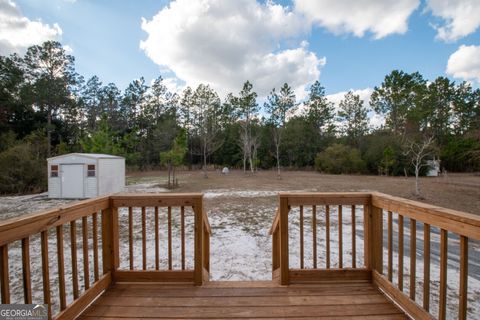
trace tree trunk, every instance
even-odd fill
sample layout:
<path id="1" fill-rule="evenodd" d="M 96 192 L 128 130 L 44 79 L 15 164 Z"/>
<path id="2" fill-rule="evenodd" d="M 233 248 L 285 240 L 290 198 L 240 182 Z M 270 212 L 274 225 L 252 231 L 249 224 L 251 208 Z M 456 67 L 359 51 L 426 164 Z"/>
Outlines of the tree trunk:
<path id="1" fill-rule="evenodd" d="M 277 178 L 280 179 L 280 167 L 279 150 L 279 145 L 277 142 L 276 146 L 276 150 L 277 166 Z"/>
<path id="2" fill-rule="evenodd" d="M 252 153 L 250 150 L 250 156 L 249 154 L 248 160 L 250 163 L 250 170 L 253 174 L 254 170 L 253 165 Z"/>
<path id="3" fill-rule="evenodd" d="M 168 171 L 168 188 L 170 188 L 171 184 L 171 165 L 169 162 Z"/>
<path id="4" fill-rule="evenodd" d="M 244 150 L 243 155 L 243 171 L 245 175 L 246 172 L 246 154 Z"/>
<path id="5" fill-rule="evenodd" d="M 208 178 L 206 168 L 207 159 L 206 148 L 206 141 L 204 141 L 203 156 L 203 164 L 204 178 Z"/>
<path id="6" fill-rule="evenodd" d="M 47 157 L 50 158 L 51 156 L 51 129 L 52 117 L 50 108 L 48 109 L 47 122 L 47 141 L 48 139 L 47 146 Z"/>
<path id="7" fill-rule="evenodd" d="M 419 186 L 419 168 L 417 165 L 415 168 L 415 195 L 418 196 L 420 195 Z"/>

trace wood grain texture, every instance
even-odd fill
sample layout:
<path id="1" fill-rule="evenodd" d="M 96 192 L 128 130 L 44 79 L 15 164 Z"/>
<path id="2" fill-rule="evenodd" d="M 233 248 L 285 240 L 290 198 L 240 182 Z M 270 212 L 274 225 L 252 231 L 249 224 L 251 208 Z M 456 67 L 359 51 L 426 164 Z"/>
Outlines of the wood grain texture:
<path id="1" fill-rule="evenodd" d="M 447 294 L 447 276 L 448 254 L 448 231 L 444 229 L 441 229 L 440 234 L 441 234 L 440 245 L 440 278 L 439 301 L 438 306 L 439 304 L 438 319 L 442 320 L 446 319 Z"/>
<path id="2" fill-rule="evenodd" d="M 416 242 L 417 236 L 416 229 L 417 231 L 416 224 L 416 220 L 412 219 L 410 219 L 410 286 L 409 290 L 410 294 L 410 300 L 411 298 L 414 302 L 415 301 L 416 295 Z"/>
<path id="3" fill-rule="evenodd" d="M 430 307 L 430 250 L 430 225 L 424 223 L 424 244 L 423 253 L 424 263 L 423 286 L 423 308 L 427 311 L 429 311 Z"/>
<path id="4" fill-rule="evenodd" d="M 387 277 L 390 282 L 392 282 L 393 270 L 393 219 L 393 215 L 391 211 L 388 211 L 387 232 L 387 239 L 388 245 L 387 243 L 388 250 L 387 273 Z"/>
<path id="5" fill-rule="evenodd" d="M 349 319 L 407 319 L 405 315 L 384 296 L 368 282 L 352 284 L 344 283 L 318 285 L 320 284 L 281 286 L 275 285 L 271 282 L 236 282 L 211 282 L 205 286 L 199 287 L 183 285 L 174 285 L 116 284 L 92 304 L 82 315 L 81 319 L 147 318 L 176 319 L 292 319 L 330 319 L 334 318 Z"/>
<path id="6" fill-rule="evenodd" d="M 71 220 L 70 225 L 70 238 L 71 256 L 72 278 L 72 288 L 73 298 L 76 299 L 78 298 L 79 294 L 78 276 L 77 253 L 76 226 L 76 222 Z"/>
<path id="7" fill-rule="evenodd" d="M 128 211 L 128 231 L 129 251 L 129 266 L 130 270 L 134 270 L 134 254 L 133 235 L 133 208 L 129 206 Z"/>
<path id="8" fill-rule="evenodd" d="M 314 204 L 312 207 L 312 240 L 313 260 L 313 268 L 316 269 L 317 267 L 317 220 L 316 207 Z"/>
<path id="9" fill-rule="evenodd" d="M 142 206 L 141 211 L 141 218 L 142 246 L 142 269 L 146 271 L 147 263 L 147 250 L 146 241 L 147 243 L 146 234 L 146 208 Z"/>
<path id="10" fill-rule="evenodd" d="M 300 207 L 300 214 L 299 218 L 300 228 L 299 234 L 300 238 L 300 269 L 303 269 L 304 267 L 304 208 L 302 204 Z"/>
<path id="11" fill-rule="evenodd" d="M 98 281 L 99 279 L 99 266 L 98 245 L 98 215 L 96 211 L 92 216 L 92 229 L 93 245 L 93 249 L 94 269 L 94 281 Z"/>
<path id="12" fill-rule="evenodd" d="M 31 238 L 27 237 L 22 240 L 22 270 L 23 280 L 24 302 L 26 304 L 32 304 L 32 288 L 31 281 L 30 258 L 30 239 Z"/>
<path id="13" fill-rule="evenodd" d="M 399 215 L 398 216 L 398 269 L 398 282 L 397 286 L 400 291 L 403 291 L 403 283 L 404 261 L 404 220 L 403 216 Z"/>
<path id="14" fill-rule="evenodd" d="M 420 222 L 426 223 L 472 239 L 480 240 L 480 217 L 477 215 L 444 208 L 437 206 L 401 198 L 374 192 L 372 195 L 372 204 L 382 208 L 416 220 Z"/>
<path id="15" fill-rule="evenodd" d="M 8 245 L 4 245 L 0 247 L 0 279 L 2 304 L 9 304 L 10 302 L 10 289 L 9 270 L 9 266 Z"/>
<path id="16" fill-rule="evenodd" d="M 84 288 L 87 290 L 90 286 L 90 282 L 89 261 L 89 257 L 88 236 L 88 221 L 86 216 L 82 218 L 82 241 L 83 257 L 83 261 L 84 283 Z"/>
<path id="17" fill-rule="evenodd" d="M 159 270 L 160 266 L 160 246 L 159 227 L 159 208 L 155 206 L 154 217 L 154 223 L 155 243 L 155 270 Z"/>
<path id="18" fill-rule="evenodd" d="M 356 207 L 357 206 L 353 205 L 351 207 L 351 228 L 352 240 L 351 238 L 352 246 L 352 268 L 356 268 Z"/>
<path id="19" fill-rule="evenodd" d="M 463 320 L 467 319 L 467 312 L 468 290 L 468 238 L 461 236 L 460 239 L 460 259 L 459 292 L 459 320 Z"/>
<path id="20" fill-rule="evenodd" d="M 79 219 L 84 216 L 88 216 L 97 211 L 105 209 L 109 207 L 109 197 L 108 196 L 76 202 L 62 206 L 58 208 L 31 214 L 27 214 L 17 218 L 13 218 L 5 221 L 0 222 L 0 246 L 7 243 L 33 235 L 54 227 L 68 223 L 73 220 Z"/>
<path id="21" fill-rule="evenodd" d="M 289 237 L 288 227 L 288 215 L 290 210 L 288 204 L 288 198 L 282 198 L 280 195 L 279 200 L 280 204 L 280 232 L 279 230 L 280 238 L 280 262 L 281 284 L 284 285 L 289 285 L 289 242 L 288 235 Z"/>
<path id="22" fill-rule="evenodd" d="M 342 213 L 343 209 L 341 205 L 339 205 L 338 208 L 338 244 L 339 264 L 339 268 L 343 268 L 343 229 L 342 231 L 343 223 L 343 217 Z"/>
<path id="23" fill-rule="evenodd" d="M 57 240 L 57 256 L 58 272 L 59 288 L 60 310 L 64 310 L 66 307 L 66 300 L 65 281 L 64 258 L 64 247 L 63 240 L 64 242 L 63 226 L 57 226 L 56 230 Z"/>

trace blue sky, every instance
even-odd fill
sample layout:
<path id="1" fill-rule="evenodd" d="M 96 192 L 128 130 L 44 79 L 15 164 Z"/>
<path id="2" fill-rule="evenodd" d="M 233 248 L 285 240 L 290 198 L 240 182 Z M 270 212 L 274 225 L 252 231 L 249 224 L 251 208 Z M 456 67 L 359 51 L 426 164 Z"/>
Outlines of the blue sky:
<path id="1" fill-rule="evenodd" d="M 252 0 L 243 0 L 231 5 L 223 3 L 212 9 L 204 9 L 193 0 L 187 1 L 176 9 L 169 9 L 170 1 L 44 0 L 0 0 L 16 4 L 16 9 L 30 21 L 39 21 L 51 30 L 56 23 L 62 32 L 50 36 L 71 47 L 76 60 L 76 70 L 86 78 L 97 74 L 103 83 L 114 82 L 123 90 L 133 79 L 144 76 L 148 82 L 161 75 L 172 83 L 195 85 L 200 82 L 208 82 L 220 90 L 239 92 L 243 77 L 251 77 L 250 81 L 259 83 L 259 90 L 265 92 L 272 81 L 291 81 L 296 89 L 307 86 L 317 78 L 324 85 L 328 94 L 370 88 L 380 84 L 387 73 L 394 69 L 401 69 L 408 72 L 419 71 L 429 80 L 439 76 L 448 76 L 456 81 L 469 80 L 477 87 L 480 80 L 480 52 L 480 0 L 458 0 L 457 6 L 470 6 L 468 10 L 457 10 L 444 0 L 397 0 L 393 1 L 363 0 L 361 8 L 355 9 L 352 2 L 344 0 L 344 8 L 338 7 L 332 17 L 315 6 L 327 5 L 334 0 L 308 1 L 278 1 L 274 4 Z M 213 18 L 229 14 L 236 9 L 239 16 L 255 27 L 246 35 L 238 25 L 230 26 L 228 20 L 217 22 Z M 342 17 L 342 10 L 362 11 L 364 7 L 377 14 L 379 21 L 361 21 L 363 14 L 353 20 L 347 11 Z M 207 27 L 200 33 L 198 25 L 190 31 L 187 26 L 182 34 L 171 25 L 186 26 L 191 16 L 198 16 L 200 24 Z M 470 52 L 460 52 L 450 71 L 446 72 L 450 57 L 464 45 Z M 389 19 L 399 25 L 386 35 L 380 34 L 390 27 Z M 268 17 L 250 21 L 252 13 L 258 12 Z M 250 11 L 235 6 L 239 2 L 251 7 Z M 447 28 L 447 35 L 439 36 L 441 27 Z M 308 9 L 300 13 L 300 3 Z M 263 66 L 263 60 L 272 60 Z M 147 42 L 141 49 L 142 40 Z M 404 2 L 403 6 L 392 4 Z M 279 15 L 277 8 L 284 10 Z M 250 56 L 256 59 L 252 64 Z M 279 17 L 285 21 L 275 21 Z M 142 17 L 146 20 L 142 26 Z M 180 17 L 185 11 L 185 18 Z"/>

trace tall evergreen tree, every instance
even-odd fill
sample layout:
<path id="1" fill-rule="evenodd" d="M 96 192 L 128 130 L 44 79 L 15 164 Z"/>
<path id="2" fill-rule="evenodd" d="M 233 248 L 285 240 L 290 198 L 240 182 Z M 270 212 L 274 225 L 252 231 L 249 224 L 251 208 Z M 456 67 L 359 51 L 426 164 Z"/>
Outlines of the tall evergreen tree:
<path id="1" fill-rule="evenodd" d="M 395 135 L 400 135 L 405 136 L 410 131 L 418 131 L 420 112 L 423 101 L 426 82 L 419 72 L 409 74 L 402 71 L 395 70 L 386 76 L 380 87 L 375 87 L 371 97 L 370 103 L 375 112 L 385 116 L 387 125 Z"/>
<path id="2" fill-rule="evenodd" d="M 345 94 L 344 99 L 339 103 L 340 110 L 338 111 L 338 115 L 340 120 L 343 124 L 342 132 L 345 134 L 349 142 L 353 146 L 358 147 L 359 139 L 363 136 L 368 132 L 368 112 L 367 108 L 363 104 L 363 100 L 361 100 L 359 95 L 355 95 L 352 91 Z"/>
<path id="3" fill-rule="evenodd" d="M 47 133 L 48 145 L 47 153 L 50 157 L 52 149 L 52 139 L 51 135 L 54 130 L 52 126 L 52 120 L 60 114 L 66 108 L 75 104 L 70 103 L 71 95 L 70 93 L 71 87 L 75 85 L 77 78 L 74 68 L 74 57 L 67 54 L 61 44 L 55 41 L 48 41 L 40 45 L 33 46 L 28 48 L 24 57 L 21 61 L 27 82 L 28 99 L 30 103 L 36 106 L 46 115 L 47 121 L 46 129 Z"/>
<path id="4" fill-rule="evenodd" d="M 265 104 L 265 108 L 269 115 L 268 122 L 272 129 L 273 138 L 275 145 L 275 152 L 277 163 L 277 174 L 280 179 L 280 148 L 282 141 L 282 134 L 286 124 L 288 112 L 294 108 L 296 102 L 296 98 L 294 93 L 290 86 L 285 82 L 278 94 L 273 88 L 267 99 L 268 100 Z"/>

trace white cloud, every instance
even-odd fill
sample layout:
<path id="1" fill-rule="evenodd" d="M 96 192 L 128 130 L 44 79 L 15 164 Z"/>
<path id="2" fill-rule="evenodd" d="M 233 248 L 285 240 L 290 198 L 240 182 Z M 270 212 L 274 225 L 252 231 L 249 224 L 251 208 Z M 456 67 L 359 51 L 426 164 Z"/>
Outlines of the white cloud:
<path id="1" fill-rule="evenodd" d="M 53 24 L 53 26 L 43 23 L 39 20 L 31 20 L 23 15 L 15 3 L 10 0 L 0 0 L 0 55 L 7 55 L 16 52 L 21 53 L 29 46 L 41 43 L 48 40 L 56 40 L 62 35 L 62 31 L 58 24 Z"/>
<path id="2" fill-rule="evenodd" d="M 72 47 L 69 45 L 63 45 L 63 49 L 64 49 L 66 54 L 70 55 L 73 54 L 73 50 L 74 51 Z"/>
<path id="3" fill-rule="evenodd" d="M 163 78 L 163 82 L 169 92 L 175 94 L 180 94 L 186 86 L 182 85 L 178 79 L 174 77 L 168 77 L 164 79 Z"/>
<path id="4" fill-rule="evenodd" d="M 431 12 L 431 14 L 444 20 L 444 24 L 439 26 L 434 24 L 434 27 L 437 31 L 437 38 L 444 41 L 455 41 L 474 32 L 480 27 L 480 0 L 458 0 L 454 1 L 440 0 L 427 0 L 427 10 Z"/>
<path id="5" fill-rule="evenodd" d="M 249 80 L 254 84 L 254 88 L 260 97 L 267 95 L 274 86 L 278 88 L 286 81 L 295 89 L 298 99 L 305 95 L 304 87 L 319 78 L 321 68 L 325 63 L 325 59 L 308 50 L 308 43 L 297 41 L 298 37 L 307 33 L 310 27 L 302 17 L 287 8 L 269 1 L 260 4 L 255 0 L 175 0 L 161 10 L 149 21 L 143 19 L 142 28 L 148 35 L 147 39 L 140 42 L 140 47 L 145 51 L 146 55 L 162 68 L 166 67 L 188 85 L 195 86 L 200 83 L 208 83 L 222 94 L 239 91 L 244 81 Z M 300 44 L 286 49 L 280 49 L 285 42 Z"/>
<path id="6" fill-rule="evenodd" d="M 459 49 L 450 56 L 447 65 L 446 73 L 456 78 L 459 78 L 468 81 L 474 81 L 480 84 L 480 46 L 470 45 L 471 46 L 461 45 Z"/>
<path id="7" fill-rule="evenodd" d="M 364 105 L 368 107 L 369 105 L 370 97 L 374 89 L 370 88 L 366 88 L 364 89 L 360 89 L 356 90 L 352 89 L 348 91 L 344 91 L 332 94 L 326 96 L 328 100 L 332 102 L 335 106 L 335 110 L 338 111 L 340 102 L 344 99 L 345 95 L 350 91 L 352 91 L 354 95 L 359 95 L 360 99 L 364 101 Z"/>
<path id="8" fill-rule="evenodd" d="M 304 14 L 312 22 L 326 28 L 330 31 L 336 34 L 347 33 L 351 33 L 358 37 L 363 37 L 366 32 L 372 32 L 376 40 L 392 34 L 404 34 L 408 29 L 408 18 L 419 5 L 419 0 L 358 0 L 354 1 L 348 0 L 294 0 L 295 6 L 295 10 Z"/>

